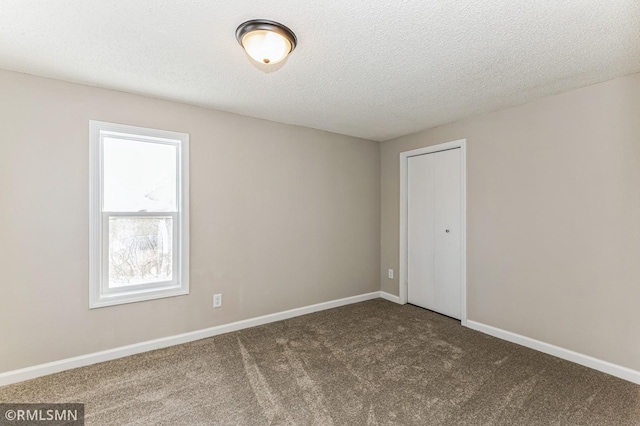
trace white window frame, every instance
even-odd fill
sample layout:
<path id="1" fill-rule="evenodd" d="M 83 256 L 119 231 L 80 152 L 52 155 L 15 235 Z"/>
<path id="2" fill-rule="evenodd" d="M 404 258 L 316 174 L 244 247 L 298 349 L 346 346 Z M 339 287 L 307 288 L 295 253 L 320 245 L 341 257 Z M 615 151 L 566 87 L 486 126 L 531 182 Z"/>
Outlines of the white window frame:
<path id="1" fill-rule="evenodd" d="M 89 234 L 90 246 L 89 309 L 95 308 L 189 294 L 189 134 L 90 120 L 89 124 L 90 130 L 90 207 Z M 115 136 L 120 139 L 172 145 L 177 147 L 177 212 L 103 212 L 103 138 Z M 135 285 L 116 290 L 108 288 L 108 229 L 109 217 L 132 216 L 173 217 L 173 279 L 169 281 Z"/>

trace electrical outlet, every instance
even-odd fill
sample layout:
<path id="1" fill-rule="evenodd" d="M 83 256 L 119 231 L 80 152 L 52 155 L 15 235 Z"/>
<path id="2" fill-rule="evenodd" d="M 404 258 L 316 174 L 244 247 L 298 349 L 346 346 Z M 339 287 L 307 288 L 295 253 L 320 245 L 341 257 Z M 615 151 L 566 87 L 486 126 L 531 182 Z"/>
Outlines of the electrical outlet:
<path id="1" fill-rule="evenodd" d="M 388 269 L 388 277 L 389 279 L 393 279 L 394 277 L 394 270 L 392 269 Z"/>
<path id="2" fill-rule="evenodd" d="M 213 306 L 214 308 L 221 307 L 222 305 L 222 294 L 214 294 L 213 299 Z"/>

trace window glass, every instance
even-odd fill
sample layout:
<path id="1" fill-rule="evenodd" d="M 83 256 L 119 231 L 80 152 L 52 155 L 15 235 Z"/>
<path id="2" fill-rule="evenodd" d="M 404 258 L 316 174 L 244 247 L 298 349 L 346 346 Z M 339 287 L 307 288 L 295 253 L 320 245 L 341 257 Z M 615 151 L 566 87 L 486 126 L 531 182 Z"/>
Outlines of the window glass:
<path id="1" fill-rule="evenodd" d="M 173 217 L 148 217 L 116 216 L 109 218 L 109 239 L 108 244 L 109 250 L 108 287 L 113 288 L 172 280 L 173 272 Z"/>
<path id="2" fill-rule="evenodd" d="M 104 184 L 103 203 L 103 211 L 114 212 L 165 212 L 176 211 L 176 177 L 177 151 L 175 145 L 134 141 L 130 140 L 105 137 L 103 141 L 103 180 Z"/>

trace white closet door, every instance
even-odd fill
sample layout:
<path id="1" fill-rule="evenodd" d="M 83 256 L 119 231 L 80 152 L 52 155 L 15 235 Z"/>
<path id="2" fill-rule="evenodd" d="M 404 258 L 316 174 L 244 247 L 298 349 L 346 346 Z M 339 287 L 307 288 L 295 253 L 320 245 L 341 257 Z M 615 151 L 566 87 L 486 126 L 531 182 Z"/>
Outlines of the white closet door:
<path id="1" fill-rule="evenodd" d="M 416 305 L 435 310 L 436 291 L 434 267 L 435 251 L 434 225 L 435 219 L 434 201 L 435 197 L 434 178 L 435 171 L 434 162 L 434 154 L 428 154 L 408 158 L 408 253 L 408 302 Z"/>
<path id="2" fill-rule="evenodd" d="M 408 302 L 459 319 L 461 315 L 462 246 L 461 233 L 461 178 L 460 149 L 452 149 L 408 158 Z"/>

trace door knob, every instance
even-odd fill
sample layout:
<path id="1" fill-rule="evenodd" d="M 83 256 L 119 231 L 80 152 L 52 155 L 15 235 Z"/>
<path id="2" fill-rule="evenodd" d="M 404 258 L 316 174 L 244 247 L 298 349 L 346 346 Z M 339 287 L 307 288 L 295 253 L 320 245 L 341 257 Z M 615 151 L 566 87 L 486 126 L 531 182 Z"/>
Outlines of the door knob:
<path id="1" fill-rule="evenodd" d="M 448 229 L 447 228 L 445 232 L 448 233 L 451 231 Z"/>

